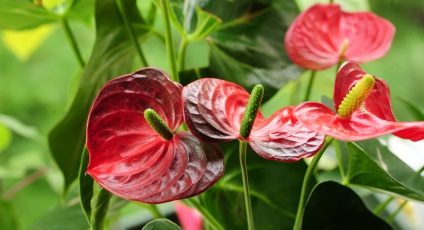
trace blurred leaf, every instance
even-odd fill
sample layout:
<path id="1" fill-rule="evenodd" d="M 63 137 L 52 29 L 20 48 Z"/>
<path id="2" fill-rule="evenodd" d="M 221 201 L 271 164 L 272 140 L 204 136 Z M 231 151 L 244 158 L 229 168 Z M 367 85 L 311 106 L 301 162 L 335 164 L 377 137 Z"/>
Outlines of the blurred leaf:
<path id="1" fill-rule="evenodd" d="M 351 184 L 366 186 L 366 187 L 397 194 L 404 197 L 421 201 L 424 201 L 424 178 L 417 173 L 392 153 L 391 153 L 387 147 L 380 144 L 378 140 L 373 139 L 373 140 L 364 141 L 357 144 L 350 142 L 346 143 L 349 159 L 349 166 L 346 180 Z"/>
<path id="2" fill-rule="evenodd" d="M 21 229 L 19 224 L 18 217 L 16 211 L 11 202 L 4 200 L 3 200 L 0 195 L 0 229 L 9 230 L 7 229 L 13 230 L 11 229 L 16 230 Z"/>
<path id="3" fill-rule="evenodd" d="M 89 227 L 85 220 L 84 215 L 79 204 L 75 204 L 71 206 L 58 206 L 48 212 L 42 217 L 30 226 L 27 230 L 46 230 L 44 229 L 53 230 L 87 230 Z"/>
<path id="4" fill-rule="evenodd" d="M 87 220 L 89 224 L 90 223 L 91 215 L 91 201 L 93 197 L 93 190 L 94 180 L 90 175 L 86 174 L 86 170 L 89 162 L 89 157 L 88 152 L 86 148 L 85 147 L 82 156 L 79 174 L 79 188 L 80 202 Z"/>
<path id="5" fill-rule="evenodd" d="M 104 229 L 105 223 L 106 218 L 109 210 L 110 202 L 111 199 L 113 195 L 109 192 L 103 188 L 99 186 L 95 186 L 94 192 L 95 191 L 94 195 L 91 201 L 91 216 L 90 221 L 92 229 Z"/>
<path id="6" fill-rule="evenodd" d="M 414 104 L 410 101 L 405 98 L 401 97 L 397 97 L 407 108 L 407 109 L 411 115 L 412 115 L 415 120 L 420 121 L 424 121 L 424 113 Z"/>
<path id="7" fill-rule="evenodd" d="M 31 126 L 26 126 L 28 125 L 24 124 L 15 118 L 11 116 L 0 114 L 0 123 L 6 126 L 7 127 L 12 131 L 26 138 L 39 142 L 44 142 L 44 137 L 40 134 L 36 128 Z"/>
<path id="8" fill-rule="evenodd" d="M 307 167 L 305 163 L 301 161 L 294 163 L 288 163 L 266 160 L 248 148 L 247 159 L 247 163 L 253 213 L 255 225 L 256 229 L 291 229 L 294 223 L 294 219 L 298 204 L 304 175 Z M 243 192 L 241 174 L 238 155 L 238 141 L 234 141 L 219 145 L 225 154 L 225 174 L 212 188 L 202 195 L 206 207 L 217 219 L 221 223 L 225 229 L 247 229 L 246 215 Z M 310 185 L 310 189 L 317 182 L 313 180 Z"/>
<path id="9" fill-rule="evenodd" d="M 62 120 L 51 132 L 49 136 L 49 142 L 52 153 L 55 160 L 65 176 L 65 191 L 73 181 L 77 178 L 79 170 L 81 156 L 85 142 L 85 136 L 86 118 L 92 102 L 98 91 L 107 80 L 130 72 L 134 56 L 135 50 L 131 41 L 127 34 L 116 4 L 114 0 L 98 0 L 96 3 L 96 39 L 90 60 L 85 68 L 82 76 L 77 94 L 69 111 Z M 124 1 L 124 8 L 131 22 L 139 22 L 141 19 L 138 13 L 135 0 L 131 1 Z"/>
<path id="10" fill-rule="evenodd" d="M 44 25 L 30 30 L 16 31 L 4 31 L 3 36 L 4 43 L 6 47 L 12 51 L 19 60 L 24 61 L 28 59 L 31 55 L 44 41 L 51 33 L 53 30 L 53 25 Z"/>
<path id="11" fill-rule="evenodd" d="M 45 24 L 54 22 L 58 20 L 59 16 L 52 13 L 40 6 L 36 5 L 31 1 L 23 0 L 0 0 L 0 29 L 20 30 L 27 29 L 31 29 L 39 26 Z"/>
<path id="12" fill-rule="evenodd" d="M 10 143 L 12 139 L 12 133 L 10 131 L 4 124 L 0 123 L 0 153 L 9 146 Z"/>
<path id="13" fill-rule="evenodd" d="M 221 24 L 221 20 L 215 16 L 202 10 L 200 7 L 196 7 L 197 23 L 196 28 L 194 32 L 189 34 L 189 40 L 194 41 L 200 39 L 202 39 L 206 37 L 212 32 Z"/>
<path id="14" fill-rule="evenodd" d="M 296 15 L 298 11 L 296 7 L 292 2 L 284 1 L 257 1 L 253 0 L 233 1 L 212 1 L 197 1 L 200 7 L 205 11 L 215 15 L 223 21 L 222 25 L 207 38 L 210 49 L 210 65 L 208 69 L 202 69 L 200 75 L 203 77 L 213 77 L 228 80 L 241 85 L 249 91 L 257 84 L 262 84 L 265 89 L 265 99 L 269 98 L 280 88 L 293 79 L 297 78 L 300 74 L 301 70 L 292 64 L 285 51 L 284 42 L 285 33 L 291 21 Z"/>
<path id="15" fill-rule="evenodd" d="M 68 6 L 66 13 L 67 18 L 82 20 L 84 22 L 88 23 L 92 17 L 94 10 L 95 0 L 71 0 Z"/>
<path id="16" fill-rule="evenodd" d="M 163 219 L 156 219 L 151 221 L 145 225 L 142 229 L 143 230 L 182 230 L 178 225 L 167 219 L 161 218 Z"/>
<path id="17" fill-rule="evenodd" d="M 320 184 L 315 187 L 306 205 L 303 218 L 302 225 L 302 230 L 327 229 L 392 229 L 388 224 L 370 212 L 366 207 L 359 196 L 355 192 L 349 188 L 332 181 L 328 181 Z"/>

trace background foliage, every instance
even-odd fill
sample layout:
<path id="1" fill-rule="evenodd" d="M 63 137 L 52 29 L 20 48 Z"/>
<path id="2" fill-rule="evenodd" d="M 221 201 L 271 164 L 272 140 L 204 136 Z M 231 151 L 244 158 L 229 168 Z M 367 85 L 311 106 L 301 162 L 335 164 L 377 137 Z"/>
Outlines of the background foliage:
<path id="1" fill-rule="evenodd" d="M 0 229 L 71 229 L 86 229 L 88 225 L 80 205 L 76 183 L 84 140 L 85 117 L 93 98 L 104 82 L 111 78 L 136 70 L 143 65 L 125 26 L 116 1 L 108 0 L 57 0 L 43 1 L 43 7 L 37 6 L 38 1 L 22 0 L 0 0 L 0 208 Z M 182 82 L 187 83 L 199 77 L 218 77 L 238 83 L 249 90 L 257 83 L 264 83 L 267 101 L 263 106 L 263 111 L 267 116 L 282 106 L 298 104 L 302 97 L 308 73 L 293 65 L 285 54 L 283 42 L 285 30 L 297 14 L 315 1 L 310 0 L 286 1 L 257 0 L 227 1 L 199 1 L 202 9 L 216 16 L 211 16 L 196 8 L 192 1 L 172 0 L 175 48 L 186 41 L 187 49 L 185 58 L 179 69 Z M 341 1 L 340 2 L 348 10 L 370 10 L 392 22 L 397 30 L 391 49 L 384 58 L 363 65 L 364 69 L 387 81 L 391 87 L 393 110 L 399 120 L 422 120 L 424 73 L 422 62 L 424 48 L 424 3 L 419 0 L 363 1 Z M 265 229 L 287 229 L 292 225 L 298 201 L 295 197 L 299 192 L 306 165 L 303 161 L 291 165 L 266 161 L 249 151 L 248 163 L 252 185 L 252 203 L 257 224 Z M 338 143 L 349 164 L 345 165 L 345 182 L 375 189 L 389 191 L 414 200 L 424 200 L 423 179 L 408 166 L 401 163 L 386 147 L 374 141 L 359 143 Z M 227 229 L 245 227 L 242 190 L 234 145 L 230 143 L 222 146 L 226 154 L 226 173 L 216 186 L 199 198 Z M 171 69 L 167 61 L 164 43 L 162 14 L 156 11 L 152 1 L 122 1 L 122 8 L 131 23 L 149 65 L 159 67 L 170 73 Z M 145 206 L 112 198 L 109 226 L 116 229 L 129 228 L 147 221 L 152 217 Z M 332 97 L 335 68 L 318 73 L 311 100 L 319 101 L 322 95 Z M 380 197 L 360 190 L 356 191 L 372 210 Z M 67 34 L 67 26 L 72 31 L 82 56 L 77 59 Z M 356 175 L 362 168 L 372 169 L 378 183 L 371 183 L 363 175 Z M 341 181 L 336 170 L 329 170 L 321 177 Z M 166 204 L 159 207 L 164 214 L 172 213 L 172 205 Z M 383 160 L 376 154 L 375 148 L 381 149 Z M 341 194 L 352 195 L 343 186 Z M 395 222 L 392 227 L 401 228 L 406 226 Z M 389 168 L 383 166 L 386 161 L 393 162 Z M 320 189 L 328 189 L 331 184 L 323 184 Z M 189 36 L 181 36 L 181 31 Z"/>

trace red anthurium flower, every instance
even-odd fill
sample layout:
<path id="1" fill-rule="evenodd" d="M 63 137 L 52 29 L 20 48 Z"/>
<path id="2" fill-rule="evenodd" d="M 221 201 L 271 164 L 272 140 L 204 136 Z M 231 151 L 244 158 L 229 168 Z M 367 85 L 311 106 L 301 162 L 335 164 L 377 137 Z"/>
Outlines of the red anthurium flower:
<path id="1" fill-rule="evenodd" d="M 235 139 L 247 141 L 258 154 L 267 159 L 282 161 L 296 161 L 304 157 L 309 157 L 315 154 L 320 148 L 324 140 L 324 135 L 312 131 L 304 127 L 293 115 L 293 107 L 286 107 L 281 109 L 266 120 L 259 111 L 250 133 L 249 137 L 245 139 L 240 136 L 240 127 L 242 118 L 249 98 L 249 94 L 245 89 L 240 86 L 230 82 L 218 79 L 205 78 L 196 81 L 184 87 L 183 91 L 184 107 L 184 114 L 186 123 L 192 133 L 199 138 L 206 141 L 217 143 Z"/>
<path id="2" fill-rule="evenodd" d="M 391 108 L 389 87 L 385 81 L 370 75 L 363 71 L 357 63 L 351 62 L 345 62 L 339 71 L 336 78 L 334 94 L 334 102 L 337 113 L 323 104 L 315 102 L 305 102 L 297 106 L 294 112 L 295 116 L 307 127 L 310 129 L 341 140 L 350 141 L 356 141 L 368 139 L 391 133 L 399 137 L 416 141 L 424 139 L 424 122 L 396 122 Z M 355 87 L 364 79 L 370 79 L 374 83 L 370 85 L 371 88 L 364 94 L 360 87 Z M 349 105 L 359 102 L 357 107 Z M 343 110 L 348 112 L 343 114 Z M 367 88 L 366 86 L 361 88 Z"/>
<path id="3" fill-rule="evenodd" d="M 287 52 L 293 62 L 302 67 L 313 70 L 325 69 L 334 65 L 343 59 L 359 62 L 365 62 L 377 59 L 385 55 L 389 49 L 395 32 L 394 26 L 388 21 L 369 12 L 343 12 L 338 4 L 316 4 L 300 14 L 295 20 L 287 32 L 285 38 L 285 44 Z"/>
<path id="4" fill-rule="evenodd" d="M 165 72 L 155 68 L 145 68 L 133 73 L 109 81 L 102 89 L 95 100 L 90 112 L 87 127 L 87 138 L 86 145 L 89 152 L 90 160 L 87 171 L 99 184 L 112 193 L 123 198 L 148 203 L 161 203 L 197 195 L 213 185 L 223 175 L 223 154 L 217 146 L 201 141 L 188 132 L 179 132 L 167 140 L 153 130 L 144 117 L 144 111 L 149 108 L 154 110 L 173 132 L 181 125 L 183 118 L 183 109 L 181 97 L 182 89 L 181 85 L 171 81 Z"/>
<path id="5" fill-rule="evenodd" d="M 186 206 L 185 204 L 179 201 L 178 200 L 175 204 L 175 208 L 176 214 L 183 229 L 186 230 L 201 230 L 202 228 L 203 222 L 203 218 L 199 211 L 197 209 Z"/>

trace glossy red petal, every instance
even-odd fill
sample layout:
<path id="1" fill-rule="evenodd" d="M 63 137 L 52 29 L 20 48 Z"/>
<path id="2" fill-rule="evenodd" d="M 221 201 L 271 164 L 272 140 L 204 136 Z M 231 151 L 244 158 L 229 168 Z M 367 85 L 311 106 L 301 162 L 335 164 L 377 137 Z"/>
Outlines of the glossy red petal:
<path id="1" fill-rule="evenodd" d="M 305 68 L 315 70 L 325 69 L 334 65 L 343 58 L 360 62 L 364 62 L 374 60 L 385 55 L 389 49 L 395 32 L 394 26 L 386 20 L 368 12 L 358 12 L 350 13 L 341 11 L 340 6 L 336 4 L 315 4 L 297 17 L 287 32 L 285 38 L 285 46 L 288 54 L 294 63 Z M 347 48 L 343 56 L 342 52 L 345 40 L 347 43 Z"/>
<path id="2" fill-rule="evenodd" d="M 184 109 L 184 116 L 187 126 L 194 135 L 203 140 L 210 142 L 221 142 L 240 138 L 239 133 L 241 121 L 249 97 L 249 93 L 245 89 L 238 85 L 224 80 L 208 78 L 204 78 L 196 81 L 184 87 L 183 91 Z M 259 113 L 257 117 L 263 117 Z"/>
<path id="3" fill-rule="evenodd" d="M 260 121 L 256 122 L 248 139 L 250 145 L 258 154 L 267 159 L 289 162 L 301 160 L 301 158 L 313 156 L 321 147 L 324 141 L 325 137 L 324 135 L 308 129 L 293 116 L 293 111 L 294 107 L 285 107 L 276 112 L 269 119 L 261 119 Z"/>
<path id="4" fill-rule="evenodd" d="M 383 120 L 366 111 L 357 110 L 353 113 L 351 118 L 347 119 L 340 118 L 335 112 L 321 103 L 313 102 L 305 102 L 296 107 L 294 114 L 307 128 L 344 141 L 356 141 L 369 139 L 391 133 L 397 132 L 400 137 L 416 141 L 424 138 L 424 122 L 396 122 Z M 414 131 L 411 133 L 407 132 Z"/>
<path id="5" fill-rule="evenodd" d="M 365 110 L 378 117 L 381 119 L 391 121 L 396 121 L 392 111 L 390 99 L 390 92 L 389 88 L 387 84 L 383 79 L 375 78 L 375 84 L 373 90 L 368 97 L 365 102 Z M 351 89 L 366 73 L 356 62 L 346 61 L 340 68 L 337 74 L 335 83 L 334 92 L 334 102 L 336 110 L 338 110 L 339 106 L 345 97 Z"/>

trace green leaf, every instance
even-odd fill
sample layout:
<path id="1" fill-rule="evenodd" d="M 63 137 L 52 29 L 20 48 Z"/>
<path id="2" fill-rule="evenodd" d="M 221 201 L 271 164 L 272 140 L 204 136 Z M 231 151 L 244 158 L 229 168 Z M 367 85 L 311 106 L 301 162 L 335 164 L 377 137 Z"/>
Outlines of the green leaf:
<path id="1" fill-rule="evenodd" d="M 5 149 L 8 147 L 11 142 L 12 138 L 12 134 L 10 130 L 4 125 L 0 123 L 0 153 Z"/>
<path id="2" fill-rule="evenodd" d="M 44 143 L 45 139 L 38 131 L 35 127 L 29 126 L 23 123 L 15 118 L 11 116 L 0 114 L 0 124 L 2 124 L 9 129 L 17 134 L 22 136 L 23 137 L 33 140 L 40 143 Z"/>
<path id="3" fill-rule="evenodd" d="M 106 218 L 109 210 L 110 202 L 111 199 L 113 195 L 106 190 L 99 186 L 95 186 L 95 193 L 92 200 L 91 201 L 91 218 L 90 220 L 92 229 L 96 230 L 99 229 L 99 230 L 104 229 Z"/>
<path id="4" fill-rule="evenodd" d="M 82 156 L 79 174 L 79 188 L 80 202 L 84 213 L 89 224 L 91 221 L 91 201 L 93 197 L 94 180 L 90 175 L 86 174 L 86 171 L 89 161 L 88 151 L 85 147 Z"/>
<path id="5" fill-rule="evenodd" d="M 47 229 L 52 230 L 85 230 L 89 228 L 88 224 L 85 220 L 83 212 L 81 210 L 80 205 L 76 204 L 70 206 L 58 206 L 48 212 L 42 217 L 29 227 L 28 230 L 43 230 Z"/>
<path id="6" fill-rule="evenodd" d="M 257 229 L 291 229 L 294 223 L 294 219 L 297 209 L 304 175 L 307 167 L 305 163 L 301 161 L 294 163 L 286 163 L 267 160 L 262 158 L 250 148 L 248 148 L 247 159 L 248 174 L 254 222 Z M 206 207 L 217 220 L 222 224 L 225 229 L 247 229 L 246 217 L 241 174 L 238 156 L 238 140 L 220 145 L 225 155 L 225 174 L 212 188 L 202 195 Z M 310 189 L 317 182 L 313 180 L 310 185 Z"/>
<path id="7" fill-rule="evenodd" d="M 234 1 L 197 1 L 200 7 L 205 11 L 215 15 L 223 21 L 222 25 L 217 29 L 207 38 L 210 49 L 210 67 L 201 71 L 201 76 L 219 78 L 231 81 L 244 87 L 249 91 L 257 84 L 262 84 L 265 89 L 265 99 L 269 98 L 280 88 L 300 75 L 301 70 L 291 62 L 285 51 L 284 42 L 284 37 L 289 25 L 298 12 L 296 7 L 292 2 L 286 1 L 256 1 L 252 0 Z"/>
<path id="8" fill-rule="evenodd" d="M 11 202 L 4 200 L 3 200 L 0 195 L 0 217 L 1 215 L 0 222 L 0 229 L 5 229 L 5 230 L 9 229 L 13 229 L 15 230 L 20 229 L 18 218 L 16 211 Z"/>
<path id="9" fill-rule="evenodd" d="M 420 121 L 424 121 L 424 114 L 421 110 L 420 108 L 419 108 L 410 101 L 405 98 L 401 97 L 397 97 L 407 108 L 407 109 L 411 115 L 412 115 L 415 120 Z"/>
<path id="10" fill-rule="evenodd" d="M 71 0 L 68 6 L 67 5 L 66 13 L 65 13 L 67 18 L 81 20 L 84 22 L 89 23 L 94 11 L 95 0 Z"/>
<path id="11" fill-rule="evenodd" d="M 392 229 L 389 225 L 371 212 L 366 207 L 359 196 L 355 192 L 349 188 L 332 181 L 328 181 L 320 184 L 315 187 L 309 199 L 305 208 L 302 224 L 302 230 L 329 229 Z"/>
<path id="12" fill-rule="evenodd" d="M 55 22 L 59 19 L 59 16 L 52 13 L 40 6 L 33 4 L 32 1 L 20 0 L 0 0 L 0 29 L 21 30 L 34 28 L 44 24 Z"/>
<path id="13" fill-rule="evenodd" d="M 163 219 L 156 219 L 151 221 L 145 225 L 142 229 L 143 230 L 183 230 L 178 225 L 167 219 L 161 218 Z"/>
<path id="14" fill-rule="evenodd" d="M 98 0 L 96 3 L 96 39 L 90 60 L 84 70 L 80 83 L 77 94 L 67 114 L 51 132 L 49 136 L 49 144 L 54 158 L 64 175 L 65 179 L 65 192 L 71 183 L 77 178 L 79 170 L 81 155 L 85 142 L 85 135 L 86 119 L 92 102 L 98 91 L 106 81 L 131 71 L 135 50 L 131 41 L 127 34 L 116 4 L 114 0 Z M 141 20 L 138 13 L 135 1 L 124 1 L 124 8 L 131 22 L 137 22 Z"/>
<path id="15" fill-rule="evenodd" d="M 424 201 L 424 178 L 412 169 L 387 149 L 389 148 L 380 144 L 378 140 L 369 140 L 367 141 L 359 142 L 358 145 L 350 142 L 346 144 L 349 158 L 349 166 L 346 180 L 351 184 L 359 185 L 378 190 L 388 192 L 390 195 L 394 193 L 404 197 L 421 201 Z"/>
<path id="16" fill-rule="evenodd" d="M 194 32 L 189 34 L 187 38 L 191 41 L 194 41 L 202 39 L 206 37 L 212 32 L 221 24 L 221 20 L 212 14 L 209 13 L 202 10 L 200 7 L 196 6 L 197 23 L 196 28 Z"/>

